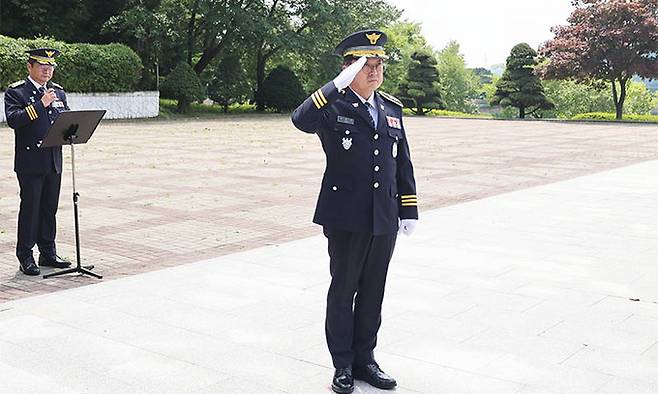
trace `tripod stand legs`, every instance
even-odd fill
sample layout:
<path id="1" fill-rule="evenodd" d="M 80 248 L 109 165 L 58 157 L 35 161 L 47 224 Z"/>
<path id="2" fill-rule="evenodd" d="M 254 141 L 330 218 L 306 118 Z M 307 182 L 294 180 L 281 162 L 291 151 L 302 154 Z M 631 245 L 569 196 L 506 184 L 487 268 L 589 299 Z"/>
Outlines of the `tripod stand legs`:
<path id="1" fill-rule="evenodd" d="M 102 279 L 102 276 L 92 272 L 89 270 L 95 268 L 92 264 L 91 266 L 81 267 L 76 267 L 53 273 L 49 274 L 43 276 L 44 279 L 47 278 L 70 274 L 74 273 L 78 273 L 84 275 L 88 275 L 94 277 L 98 279 Z"/>

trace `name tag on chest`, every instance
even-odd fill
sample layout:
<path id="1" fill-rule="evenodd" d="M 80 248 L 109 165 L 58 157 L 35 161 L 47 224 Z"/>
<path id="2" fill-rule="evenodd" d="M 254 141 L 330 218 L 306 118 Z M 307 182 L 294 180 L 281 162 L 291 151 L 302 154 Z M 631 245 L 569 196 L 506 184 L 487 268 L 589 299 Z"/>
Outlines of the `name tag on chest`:
<path id="1" fill-rule="evenodd" d="M 52 103 L 53 108 L 64 108 L 64 104 L 63 101 L 57 100 Z"/>
<path id="2" fill-rule="evenodd" d="M 352 118 L 341 116 L 337 116 L 337 123 L 347 124 L 349 125 L 353 125 L 355 124 L 355 120 Z"/>

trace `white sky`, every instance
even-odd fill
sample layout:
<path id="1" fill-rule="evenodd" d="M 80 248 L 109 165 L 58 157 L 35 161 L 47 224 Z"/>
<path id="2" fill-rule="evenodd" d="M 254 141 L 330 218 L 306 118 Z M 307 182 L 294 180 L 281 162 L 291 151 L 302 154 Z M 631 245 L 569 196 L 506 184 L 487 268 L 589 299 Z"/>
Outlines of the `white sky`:
<path id="1" fill-rule="evenodd" d="M 425 0 L 389 0 L 389 2 L 404 10 L 403 19 L 421 23 L 423 34 L 430 44 L 437 50 L 443 49 L 450 40 L 456 40 L 460 45 L 461 52 L 465 57 L 468 67 L 488 67 L 495 64 L 504 63 L 512 47 L 518 43 L 526 42 L 537 50 L 538 46 L 553 37 L 550 30 L 551 26 L 568 24 L 566 20 L 573 9 L 569 0 L 444 0 L 429 1 Z"/>

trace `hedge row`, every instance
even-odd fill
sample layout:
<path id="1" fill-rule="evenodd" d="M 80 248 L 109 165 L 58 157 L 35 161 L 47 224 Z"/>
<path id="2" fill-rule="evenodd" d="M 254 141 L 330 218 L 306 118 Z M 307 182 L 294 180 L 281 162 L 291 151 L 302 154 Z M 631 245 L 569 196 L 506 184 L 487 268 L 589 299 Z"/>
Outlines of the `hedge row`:
<path id="1" fill-rule="evenodd" d="M 616 117 L 614 113 L 593 112 L 591 113 L 586 113 L 578 114 L 572 117 L 573 120 L 603 120 L 614 121 Z M 658 122 L 658 116 L 654 115 L 624 114 L 622 120 L 625 121 L 650 122 Z"/>
<path id="2" fill-rule="evenodd" d="M 33 40 L 21 39 L 16 39 L 0 35 L 0 90 L 5 90 L 10 83 L 26 78 L 27 72 L 26 68 L 27 56 L 24 50 L 45 47 L 51 47 L 59 50 L 63 53 L 57 58 L 57 66 L 53 80 L 64 87 L 68 92 L 124 92 L 135 91 L 141 77 L 143 67 L 140 58 L 133 50 L 122 44 L 95 45 L 89 44 L 71 44 L 51 39 L 38 38 Z"/>

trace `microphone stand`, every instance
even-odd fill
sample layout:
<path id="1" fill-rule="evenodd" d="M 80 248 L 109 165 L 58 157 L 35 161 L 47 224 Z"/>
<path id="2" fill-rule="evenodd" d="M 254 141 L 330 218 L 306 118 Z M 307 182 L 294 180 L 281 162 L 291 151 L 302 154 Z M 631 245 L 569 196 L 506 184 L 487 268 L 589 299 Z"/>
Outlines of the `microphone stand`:
<path id="1" fill-rule="evenodd" d="M 92 265 L 83 267 L 81 266 L 80 245 L 78 210 L 78 203 L 79 195 L 76 190 L 75 175 L 75 163 L 74 140 L 78 138 L 76 134 L 80 125 L 75 124 L 70 127 L 67 132 L 66 140 L 71 148 L 72 174 L 73 201 L 74 207 L 75 231 L 76 253 L 76 259 L 77 263 L 76 267 L 49 274 L 43 276 L 44 279 L 52 277 L 74 273 L 79 273 L 83 275 L 88 275 L 102 280 L 102 276 L 89 271 L 95 267 Z"/>

